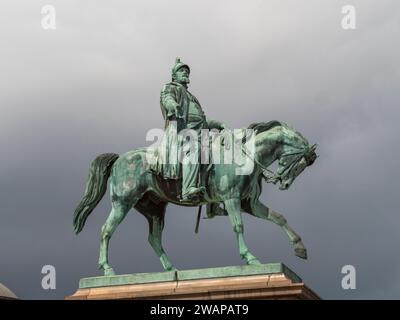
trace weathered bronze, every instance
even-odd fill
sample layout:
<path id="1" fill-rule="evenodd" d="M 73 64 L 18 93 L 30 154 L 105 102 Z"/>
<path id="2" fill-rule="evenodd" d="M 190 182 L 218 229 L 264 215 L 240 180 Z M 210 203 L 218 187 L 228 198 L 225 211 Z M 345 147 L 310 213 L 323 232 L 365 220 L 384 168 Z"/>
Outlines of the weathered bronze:
<path id="1" fill-rule="evenodd" d="M 247 264 L 260 264 L 259 260 L 251 253 L 244 240 L 244 231 L 241 213 L 245 212 L 257 217 L 274 222 L 284 230 L 293 246 L 297 256 L 306 259 L 308 255 L 299 235 L 290 227 L 283 216 L 267 207 L 259 201 L 263 179 L 273 183 L 280 183 L 280 190 L 287 190 L 299 174 L 314 162 L 317 156 L 315 152 L 316 145 L 310 146 L 307 140 L 298 132 L 285 123 L 277 121 L 254 123 L 247 128 L 252 132 L 254 148 L 250 153 L 245 144 L 240 144 L 234 139 L 218 145 L 225 149 L 231 150 L 237 147 L 253 165 L 252 170 L 245 174 L 238 174 L 238 169 L 244 165 L 237 163 L 183 164 L 168 161 L 172 149 L 186 156 L 191 154 L 190 147 L 201 148 L 198 138 L 192 139 L 190 144 L 174 135 L 174 130 L 192 129 L 195 133 L 212 128 L 226 131 L 225 125 L 214 121 L 207 121 L 198 101 L 187 89 L 190 68 L 178 59 L 173 69 L 173 81 L 164 87 L 161 94 L 161 108 L 166 124 L 166 131 L 160 147 L 155 154 L 156 161 L 149 161 L 149 148 L 139 148 L 120 155 L 109 153 L 100 155 L 92 162 L 84 196 L 75 211 L 73 224 L 76 234 L 82 230 L 87 218 L 102 198 L 107 188 L 107 182 L 109 178 L 112 210 L 101 230 L 101 239 L 99 265 L 106 275 L 113 275 L 114 272 L 108 261 L 108 247 L 110 238 L 129 210 L 133 207 L 145 216 L 149 223 L 149 241 L 166 271 L 176 270 L 163 248 L 161 240 L 167 203 L 172 203 L 182 206 L 194 206 L 208 205 L 208 217 L 212 218 L 216 215 L 228 215 L 237 237 L 240 254 Z M 278 160 L 278 168 L 276 174 L 267 168 Z M 221 203 L 225 208 L 220 208 Z"/>
<path id="2" fill-rule="evenodd" d="M 172 71 L 172 81 L 164 86 L 161 93 L 160 101 L 162 113 L 165 120 L 165 133 L 163 141 L 155 165 L 151 167 L 155 172 L 165 178 L 172 179 L 178 179 L 182 178 L 182 185 L 181 200 L 185 201 L 198 198 L 205 191 L 204 187 L 199 185 L 200 155 L 200 144 L 201 130 L 207 129 L 210 130 L 214 129 L 221 130 L 225 129 L 225 125 L 217 121 L 206 119 L 205 115 L 197 99 L 188 89 L 190 69 L 189 66 L 182 63 L 178 57 Z M 164 155 L 172 150 L 181 151 L 188 160 L 191 156 L 191 152 L 197 153 L 196 162 L 192 163 L 182 164 L 178 161 L 165 161 L 166 158 L 171 158 L 170 154 Z M 181 132 L 186 130 L 197 137 L 196 141 L 185 139 L 182 141 L 177 141 L 175 131 Z"/>

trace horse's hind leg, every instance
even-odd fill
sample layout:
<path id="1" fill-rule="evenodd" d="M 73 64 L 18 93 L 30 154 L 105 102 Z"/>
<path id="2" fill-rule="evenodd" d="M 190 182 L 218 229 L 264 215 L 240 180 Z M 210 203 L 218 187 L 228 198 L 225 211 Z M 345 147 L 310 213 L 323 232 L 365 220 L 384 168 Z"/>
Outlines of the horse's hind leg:
<path id="1" fill-rule="evenodd" d="M 243 224 L 241 214 L 240 201 L 241 200 L 237 199 L 224 200 L 226 209 L 227 209 L 229 217 L 233 226 L 234 231 L 236 234 L 239 246 L 239 250 L 241 257 L 245 260 L 247 264 L 260 264 L 257 258 L 251 253 L 244 240 L 243 229 Z"/>
<path id="2" fill-rule="evenodd" d="M 245 211 L 257 217 L 271 221 L 280 226 L 284 230 L 288 237 L 290 241 L 293 245 L 295 250 L 295 254 L 300 258 L 307 259 L 307 251 L 304 245 L 301 240 L 300 236 L 288 225 L 287 221 L 284 216 L 270 209 L 260 202 L 259 201 L 254 204 L 252 209 Z"/>
<path id="3" fill-rule="evenodd" d="M 112 268 L 108 263 L 108 253 L 109 241 L 111 237 L 115 230 L 124 218 L 131 207 L 131 205 L 118 200 L 112 202 L 112 208 L 111 212 L 101 230 L 101 240 L 100 249 L 99 264 L 99 268 L 103 270 L 105 276 L 109 276 L 115 274 Z"/>
<path id="4" fill-rule="evenodd" d="M 167 271 L 172 271 L 177 270 L 173 265 L 169 259 L 163 248 L 162 243 L 162 233 L 164 226 L 164 217 L 165 213 L 159 214 L 154 214 L 148 213 L 150 214 L 145 214 L 149 224 L 149 235 L 148 240 L 150 244 L 156 253 L 160 260 L 166 272 Z"/>

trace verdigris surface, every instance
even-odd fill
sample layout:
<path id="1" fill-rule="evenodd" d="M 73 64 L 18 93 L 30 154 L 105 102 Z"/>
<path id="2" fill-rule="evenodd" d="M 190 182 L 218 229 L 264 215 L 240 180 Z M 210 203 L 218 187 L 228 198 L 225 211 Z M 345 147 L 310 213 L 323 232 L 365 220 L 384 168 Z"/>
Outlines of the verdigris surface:
<path id="1" fill-rule="evenodd" d="M 166 271 L 176 270 L 163 248 L 161 240 L 167 203 L 172 203 L 182 206 L 198 207 L 205 204 L 209 206 L 208 217 L 219 215 L 228 215 L 237 238 L 240 255 L 247 264 L 260 264 L 259 260 L 254 256 L 246 245 L 241 214 L 245 212 L 259 218 L 271 221 L 281 227 L 293 245 L 297 256 L 306 259 L 307 253 L 299 235 L 290 227 L 283 216 L 265 206 L 259 199 L 262 189 L 262 180 L 280 184 L 280 190 L 287 190 L 299 174 L 316 160 L 315 145 L 311 146 L 301 134 L 285 123 L 278 121 L 253 123 L 248 128 L 254 132 L 254 151 L 250 154 L 243 150 L 254 166 L 250 173 L 238 175 L 237 171 L 242 165 L 234 162 L 209 165 L 191 164 L 186 169 L 184 165 L 157 162 L 149 164 L 148 148 L 139 148 L 120 155 L 112 153 L 101 154 L 92 162 L 84 195 L 75 211 L 73 224 L 77 234 L 82 230 L 89 215 L 103 197 L 109 179 L 112 209 L 101 231 L 101 238 L 99 264 L 105 275 L 115 274 L 108 261 L 108 247 L 110 238 L 132 206 L 147 218 L 149 225 L 149 241 Z M 224 124 L 206 119 L 196 98 L 187 91 L 188 76 L 190 71 L 189 67 L 177 60 L 173 70 L 173 82 L 163 88 L 161 99 L 161 105 L 166 124 L 166 133 L 162 144 L 165 148 L 160 152 L 167 152 L 174 148 L 181 148 L 185 154 L 190 153 L 185 146 L 185 142 L 181 143 L 169 134 L 169 121 L 176 120 L 178 129 L 187 128 L 197 130 L 207 128 L 226 129 Z M 267 168 L 277 160 L 278 168 L 274 174 Z M 225 209 L 220 208 L 221 203 Z"/>

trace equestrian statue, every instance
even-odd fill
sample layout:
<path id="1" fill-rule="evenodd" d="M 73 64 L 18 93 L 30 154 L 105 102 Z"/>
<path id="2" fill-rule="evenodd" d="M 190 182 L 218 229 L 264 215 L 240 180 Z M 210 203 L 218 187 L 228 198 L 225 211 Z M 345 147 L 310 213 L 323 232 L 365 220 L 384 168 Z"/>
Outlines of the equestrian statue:
<path id="1" fill-rule="evenodd" d="M 148 240 L 166 271 L 177 270 L 164 250 L 162 244 L 162 235 L 167 204 L 172 203 L 180 206 L 199 207 L 196 228 L 197 232 L 202 205 L 207 205 L 207 218 L 218 216 L 228 216 L 235 232 L 241 258 L 248 264 L 260 264 L 259 260 L 252 254 L 245 241 L 242 213 L 247 213 L 259 218 L 271 221 L 281 227 L 291 242 L 298 257 L 307 259 L 307 252 L 300 237 L 288 224 L 284 216 L 264 205 L 259 199 L 262 189 L 262 180 L 280 185 L 279 189 L 286 190 L 307 166 L 312 165 L 317 157 L 315 144 L 311 145 L 301 134 L 284 122 L 274 121 L 254 123 L 234 133 L 222 123 L 206 117 L 197 99 L 188 89 L 190 70 L 188 65 L 177 59 L 172 70 L 172 80 L 162 88 L 160 100 L 161 110 L 165 121 L 164 134 L 158 146 L 135 149 L 124 154 L 107 153 L 97 156 L 91 164 L 84 194 L 74 213 L 73 224 L 76 233 L 81 232 L 89 215 L 104 196 L 109 182 L 112 209 L 101 231 L 99 266 L 107 276 L 116 274 L 109 263 L 108 255 L 109 241 L 115 231 L 132 207 L 145 216 L 149 224 L 149 235 Z M 238 173 L 244 166 L 243 161 L 226 161 L 227 157 L 218 157 L 221 150 L 231 152 L 237 149 L 251 169 Z M 267 168 L 275 162 L 279 163 L 276 172 Z M 207 157 L 203 157 L 204 150 L 214 143 Z M 215 133 L 206 139 L 200 138 L 207 131 Z M 221 161 L 214 161 L 217 157 Z"/>

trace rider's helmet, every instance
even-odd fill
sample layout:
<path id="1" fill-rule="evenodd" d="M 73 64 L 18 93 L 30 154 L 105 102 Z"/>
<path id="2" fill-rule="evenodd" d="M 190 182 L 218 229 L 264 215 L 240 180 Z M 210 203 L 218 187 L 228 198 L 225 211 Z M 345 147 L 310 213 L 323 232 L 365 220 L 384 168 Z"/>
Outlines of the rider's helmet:
<path id="1" fill-rule="evenodd" d="M 175 80 L 175 76 L 177 71 L 181 68 L 184 67 L 188 68 L 188 69 L 190 73 L 190 67 L 186 64 L 182 62 L 181 62 L 180 58 L 176 58 L 175 64 L 172 69 L 172 79 Z"/>

